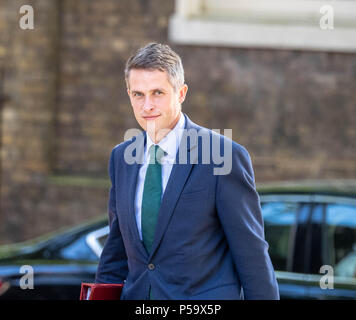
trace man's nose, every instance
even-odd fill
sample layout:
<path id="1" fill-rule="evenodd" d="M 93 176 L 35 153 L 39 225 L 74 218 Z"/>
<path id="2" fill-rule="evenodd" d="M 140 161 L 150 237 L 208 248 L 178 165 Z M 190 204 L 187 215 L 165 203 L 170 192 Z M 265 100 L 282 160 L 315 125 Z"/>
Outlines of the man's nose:
<path id="1" fill-rule="evenodd" d="M 152 111 L 154 109 L 154 105 L 152 101 L 149 96 L 147 96 L 144 101 L 143 109 L 145 112 Z"/>

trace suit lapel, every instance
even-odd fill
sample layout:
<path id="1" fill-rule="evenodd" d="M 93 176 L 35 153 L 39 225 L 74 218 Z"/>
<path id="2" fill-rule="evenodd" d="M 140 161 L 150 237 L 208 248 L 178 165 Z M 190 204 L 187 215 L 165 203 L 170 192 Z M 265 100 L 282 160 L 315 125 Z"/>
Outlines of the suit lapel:
<path id="1" fill-rule="evenodd" d="M 186 134 L 189 129 L 196 128 L 185 114 L 186 122 L 185 131 L 182 138 L 182 141 L 187 141 L 187 144 L 180 144 L 176 157 L 176 161 L 172 168 L 172 170 L 163 197 L 158 217 L 158 222 L 156 227 L 155 236 L 150 255 L 151 257 L 157 249 L 171 219 L 176 204 L 184 187 L 185 183 L 189 176 L 193 166 L 197 159 L 190 159 L 190 153 L 197 145 L 197 141 L 183 140 L 186 139 Z M 181 164 L 179 162 L 179 150 L 182 148 L 187 148 L 187 163 Z"/>
<path id="2" fill-rule="evenodd" d="M 197 147 L 197 141 L 186 139 L 187 132 L 191 129 L 199 130 L 200 127 L 195 125 L 184 113 L 186 120 L 185 131 L 182 138 L 182 141 L 186 141 L 186 144 L 180 144 L 176 157 L 176 162 L 173 166 L 163 197 L 158 217 L 158 222 L 156 228 L 155 236 L 150 255 L 150 257 L 153 255 L 163 237 L 172 216 L 174 209 L 194 164 L 197 160 L 197 158 L 191 158 L 190 152 Z M 125 174 L 126 178 L 123 185 L 127 186 L 128 206 L 128 226 L 133 239 L 138 245 L 139 249 L 143 255 L 147 255 L 147 252 L 140 238 L 136 221 L 134 205 L 135 201 L 138 173 L 143 161 L 139 163 L 127 164 L 125 161 L 126 167 Z M 146 143 L 146 132 L 143 132 L 144 136 L 143 145 L 133 149 L 134 156 L 136 156 L 136 150 L 142 152 L 137 159 L 143 160 L 144 152 L 144 147 Z M 181 164 L 179 162 L 179 156 L 181 148 L 184 148 L 183 153 L 186 151 L 187 163 Z"/>
<path id="3" fill-rule="evenodd" d="M 138 174 L 143 162 L 144 152 L 144 148 L 146 141 L 146 134 L 147 133 L 143 132 L 144 136 L 143 144 L 136 147 L 133 151 L 133 156 L 138 158 L 140 163 L 135 162 L 132 164 L 126 164 L 126 180 L 124 186 L 127 186 L 127 194 L 128 198 L 123 200 L 125 203 L 128 199 L 128 226 L 133 237 L 134 243 L 137 243 L 140 250 L 142 254 L 147 255 L 146 249 L 145 249 L 143 244 L 140 238 L 136 221 L 135 210 L 135 199 L 137 182 Z M 137 149 L 140 154 L 136 153 Z"/>

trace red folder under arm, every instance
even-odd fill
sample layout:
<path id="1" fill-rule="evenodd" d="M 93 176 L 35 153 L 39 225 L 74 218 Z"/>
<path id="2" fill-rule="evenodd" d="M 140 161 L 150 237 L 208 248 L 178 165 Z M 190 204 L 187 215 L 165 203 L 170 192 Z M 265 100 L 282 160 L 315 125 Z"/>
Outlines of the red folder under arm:
<path id="1" fill-rule="evenodd" d="M 80 300 L 119 300 L 121 295 L 123 284 L 110 284 L 88 283 L 82 283 L 81 285 Z"/>

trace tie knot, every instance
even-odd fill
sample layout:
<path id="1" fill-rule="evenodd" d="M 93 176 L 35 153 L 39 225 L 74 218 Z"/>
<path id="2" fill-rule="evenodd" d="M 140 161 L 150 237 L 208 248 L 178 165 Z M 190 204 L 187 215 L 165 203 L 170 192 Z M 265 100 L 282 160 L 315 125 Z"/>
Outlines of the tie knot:
<path id="1" fill-rule="evenodd" d="M 150 164 L 154 164 L 158 162 L 160 164 L 161 164 L 161 160 L 165 153 L 158 145 L 152 145 L 149 150 L 150 158 Z"/>

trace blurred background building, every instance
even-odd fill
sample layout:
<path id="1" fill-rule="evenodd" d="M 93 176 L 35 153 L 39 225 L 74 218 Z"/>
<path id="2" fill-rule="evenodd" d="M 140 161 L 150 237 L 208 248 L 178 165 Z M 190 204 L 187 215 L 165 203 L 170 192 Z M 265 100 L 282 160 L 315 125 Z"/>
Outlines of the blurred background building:
<path id="1" fill-rule="evenodd" d="M 0 244 L 24 240 L 64 226 L 72 225 L 106 212 L 108 188 L 107 164 L 111 149 L 122 141 L 126 130 L 137 126 L 126 91 L 123 72 L 126 59 L 136 50 L 149 42 L 168 43 L 182 56 L 189 91 L 183 109 L 193 121 L 213 129 L 232 129 L 233 139 L 248 148 L 253 161 L 257 183 L 280 180 L 321 179 L 356 179 L 356 1 L 272 0 L 174 0 L 0 0 L 0 151 Z M 21 5 L 32 5 L 34 12 L 34 30 L 24 30 L 19 27 Z"/>

